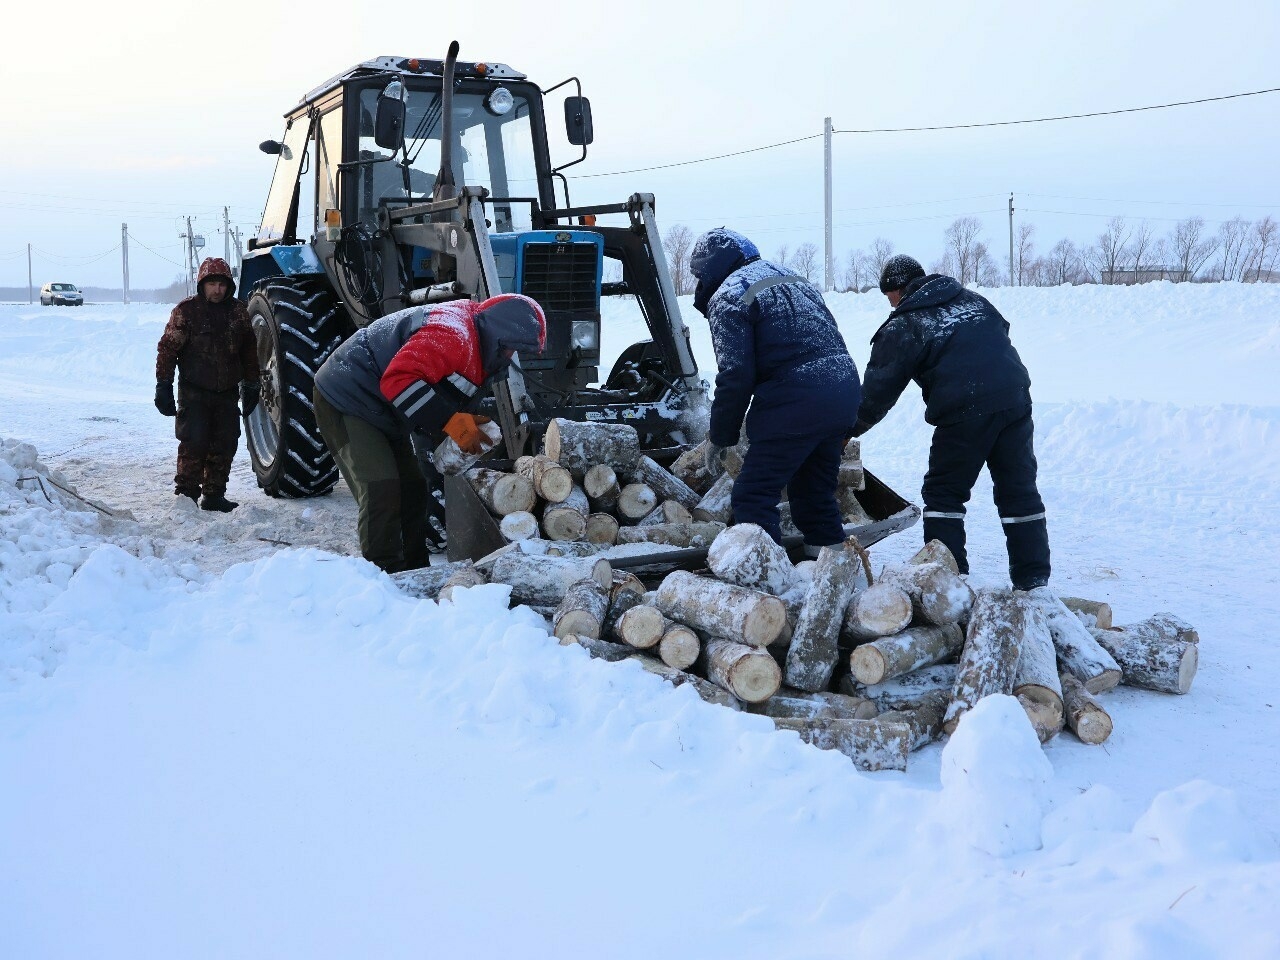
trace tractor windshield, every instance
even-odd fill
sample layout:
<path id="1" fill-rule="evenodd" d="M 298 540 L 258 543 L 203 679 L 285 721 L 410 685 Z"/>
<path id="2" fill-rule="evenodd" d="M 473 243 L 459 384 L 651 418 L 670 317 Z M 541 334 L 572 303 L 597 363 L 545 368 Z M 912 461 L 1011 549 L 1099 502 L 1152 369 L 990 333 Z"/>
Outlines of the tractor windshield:
<path id="1" fill-rule="evenodd" d="M 486 106 L 490 92 L 474 93 L 458 90 L 453 97 L 453 128 L 456 139 L 452 149 L 455 184 L 486 187 L 494 198 L 538 196 L 538 186 L 529 102 L 518 94 L 507 111 L 497 115 Z M 404 127 L 409 165 L 407 170 L 374 140 L 374 121 L 379 90 L 370 88 L 360 92 L 359 161 L 387 158 L 384 162 L 362 163 L 358 168 L 359 218 L 373 224 L 375 210 L 383 202 L 430 198 L 440 168 L 441 104 L 440 92 L 409 89 Z M 492 204 L 493 230 L 500 233 L 532 229 L 529 204 Z"/>

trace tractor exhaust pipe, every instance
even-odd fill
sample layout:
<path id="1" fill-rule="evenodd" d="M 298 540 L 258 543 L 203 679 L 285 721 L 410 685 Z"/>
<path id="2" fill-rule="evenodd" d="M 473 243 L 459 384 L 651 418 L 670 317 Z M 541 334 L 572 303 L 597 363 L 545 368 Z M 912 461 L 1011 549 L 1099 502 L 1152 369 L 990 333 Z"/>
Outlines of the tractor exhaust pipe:
<path id="1" fill-rule="evenodd" d="M 459 50 L 459 43 L 455 40 L 450 44 L 443 69 L 441 145 L 441 165 L 433 193 L 433 201 L 457 198 L 458 193 L 453 174 L 452 159 L 453 128 L 454 124 L 452 107 L 455 67 Z"/>

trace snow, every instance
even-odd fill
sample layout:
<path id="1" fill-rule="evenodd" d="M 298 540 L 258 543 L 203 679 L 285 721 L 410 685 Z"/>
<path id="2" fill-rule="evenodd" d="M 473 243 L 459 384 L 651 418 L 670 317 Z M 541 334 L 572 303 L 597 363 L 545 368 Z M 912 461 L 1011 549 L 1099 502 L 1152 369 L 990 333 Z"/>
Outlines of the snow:
<path id="1" fill-rule="evenodd" d="M 1042 749 L 1011 701 L 991 697 L 966 714 L 951 741 L 914 754 L 907 773 L 864 774 L 757 717 L 712 706 L 629 663 L 604 664 L 547 636 L 545 621 L 523 607 L 507 611 L 503 585 L 460 589 L 448 603 L 412 600 L 356 555 L 353 506 L 344 486 L 320 501 L 270 501 L 257 493 L 242 450 L 232 477 L 235 514 L 208 516 L 171 497 L 173 426 L 151 408 L 154 348 L 169 309 L 150 305 L 84 307 L 72 317 L 25 306 L 0 306 L 0 510 L 0 955 L 19 957 L 655 956 L 721 957 L 952 956 L 1265 958 L 1280 955 L 1280 771 L 1275 762 L 1280 584 L 1277 478 L 1280 474 L 1280 287 L 1152 284 L 1143 287 L 984 291 L 1006 314 L 1033 379 L 1040 465 L 1059 593 L 1109 601 L 1120 625 L 1169 609 L 1200 630 L 1201 671 L 1183 698 L 1123 688 L 1103 696 L 1116 731 L 1102 748 L 1061 735 Z M 862 444 L 866 466 L 906 497 L 919 490 L 930 435 L 913 387 Z M 1000 528 L 985 480 L 970 504 L 969 541 L 975 587 L 1007 584 Z M 887 305 L 880 295 L 833 295 L 828 299 L 860 369 Z M 624 303 L 605 315 L 610 360 L 644 328 Z M 920 546 L 916 529 L 872 548 L 876 565 L 906 561 Z M 706 324 L 682 301 L 697 357 L 711 360 Z M 52 483 L 134 517 L 110 518 Z"/>

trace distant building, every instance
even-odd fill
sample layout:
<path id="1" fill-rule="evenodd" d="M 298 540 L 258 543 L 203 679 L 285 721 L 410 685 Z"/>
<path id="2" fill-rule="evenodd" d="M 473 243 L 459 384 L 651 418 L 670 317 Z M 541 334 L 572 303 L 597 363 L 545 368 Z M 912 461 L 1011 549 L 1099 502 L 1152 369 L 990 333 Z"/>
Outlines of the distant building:
<path id="1" fill-rule="evenodd" d="M 1154 265 L 1138 270 L 1132 269 L 1102 270 L 1101 275 L 1102 284 L 1121 285 L 1131 285 L 1164 280 L 1177 281 L 1183 279 L 1183 271 L 1177 266 Z"/>

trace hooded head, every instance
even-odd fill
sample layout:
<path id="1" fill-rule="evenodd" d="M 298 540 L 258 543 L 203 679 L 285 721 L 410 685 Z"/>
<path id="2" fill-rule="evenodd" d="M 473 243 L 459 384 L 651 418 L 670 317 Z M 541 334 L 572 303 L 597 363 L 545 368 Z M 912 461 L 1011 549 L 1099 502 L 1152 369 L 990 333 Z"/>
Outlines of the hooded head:
<path id="1" fill-rule="evenodd" d="M 528 355 L 541 352 L 546 346 L 546 324 L 544 312 L 534 300 L 519 294 L 505 294 L 483 301 L 473 317 L 480 340 L 481 362 L 486 375 L 490 377 L 506 368 L 514 351 Z"/>
<path id="2" fill-rule="evenodd" d="M 734 231 L 721 227 L 709 231 L 696 241 L 691 257 L 690 268 L 697 281 L 694 300 L 694 307 L 705 316 L 710 299 L 727 278 L 738 268 L 760 258 L 759 249 L 746 237 Z"/>
<path id="3" fill-rule="evenodd" d="M 229 300 L 234 293 L 236 285 L 229 265 L 221 258 L 211 257 L 204 260 L 199 268 L 197 280 L 197 290 L 200 295 L 204 295 L 203 285 L 210 279 L 221 279 L 229 285 L 229 291 L 225 300 Z"/>
<path id="4" fill-rule="evenodd" d="M 891 257 L 885 264 L 879 282 L 879 287 L 882 293 L 887 293 L 903 289 L 914 280 L 925 276 L 925 271 L 919 262 L 910 256 L 901 254 Z"/>

